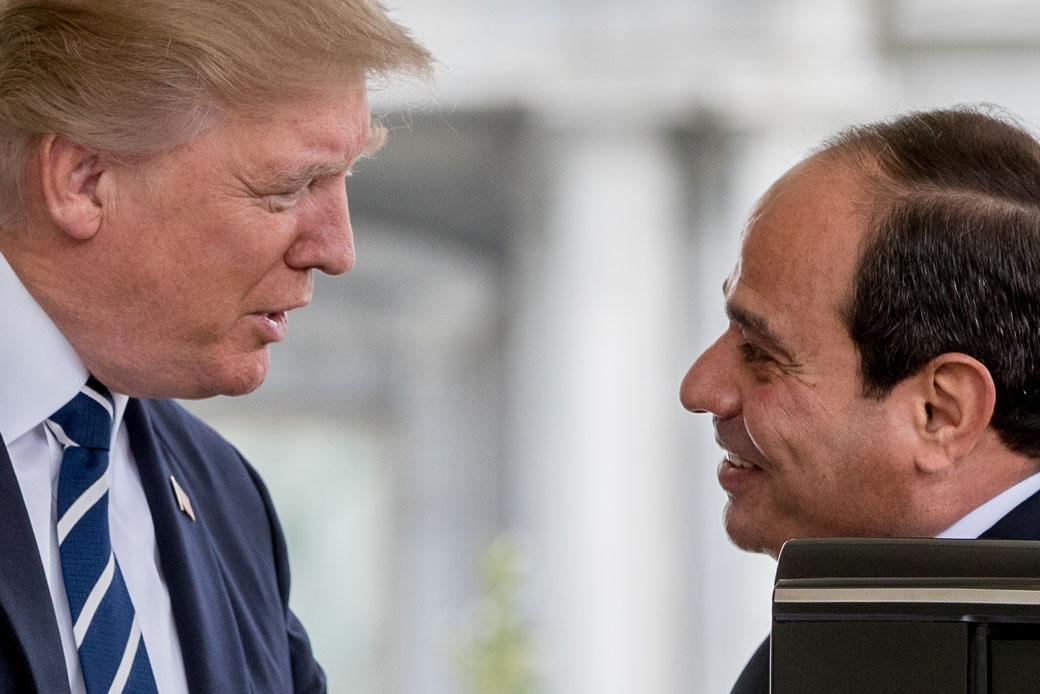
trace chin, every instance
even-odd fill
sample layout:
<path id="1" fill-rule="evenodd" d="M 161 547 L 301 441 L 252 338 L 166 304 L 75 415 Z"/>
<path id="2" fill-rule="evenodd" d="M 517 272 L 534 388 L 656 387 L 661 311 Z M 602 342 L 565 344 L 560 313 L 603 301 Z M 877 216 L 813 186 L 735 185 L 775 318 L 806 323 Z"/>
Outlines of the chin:
<path id="1" fill-rule="evenodd" d="M 740 549 L 748 552 L 768 554 L 775 559 L 783 542 L 767 537 L 761 530 L 743 519 L 738 518 L 731 507 L 726 508 L 724 521 L 725 531 L 731 542 Z"/>
<path id="2" fill-rule="evenodd" d="M 257 389 L 265 380 L 269 370 L 269 357 L 266 349 L 226 362 L 200 369 L 190 383 L 185 383 L 183 390 L 174 395 L 166 396 L 186 399 L 202 399 L 218 395 L 233 396 L 245 395 Z"/>
<path id="3" fill-rule="evenodd" d="M 232 373 L 225 374 L 210 384 L 208 391 L 198 397 L 208 397 L 216 395 L 235 396 L 248 394 L 260 387 L 266 378 L 269 369 L 265 359 L 263 364 L 254 368 L 237 370 Z"/>
<path id="4" fill-rule="evenodd" d="M 269 354 L 266 346 L 249 352 L 235 354 L 218 359 L 205 359 L 189 354 L 178 359 L 142 358 L 130 363 L 113 360 L 93 360 L 81 355 L 85 365 L 92 374 L 113 391 L 140 398 L 164 398 L 201 399 L 219 395 L 244 395 L 257 389 L 264 381 L 269 370 Z"/>
<path id="5" fill-rule="evenodd" d="M 199 397 L 208 397 L 216 395 L 235 396 L 245 395 L 254 391 L 262 385 L 264 377 L 247 380 L 230 382 L 219 388 L 213 390 L 209 393 Z"/>

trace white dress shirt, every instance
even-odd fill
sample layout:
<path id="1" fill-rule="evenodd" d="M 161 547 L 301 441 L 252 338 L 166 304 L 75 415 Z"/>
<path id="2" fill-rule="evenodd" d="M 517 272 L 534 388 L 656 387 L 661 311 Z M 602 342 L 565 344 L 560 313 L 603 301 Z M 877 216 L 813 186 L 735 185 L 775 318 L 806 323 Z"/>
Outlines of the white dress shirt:
<path id="1" fill-rule="evenodd" d="M 85 687 L 73 636 L 72 619 L 65 592 L 56 531 L 56 500 L 58 479 L 63 449 L 42 422 L 73 398 L 87 380 L 88 372 L 69 343 L 23 286 L 4 257 L 0 254 L 0 357 L 0 427 L 31 522 L 58 623 L 72 694 L 85 694 Z M 113 393 L 116 407 L 110 461 L 109 515 L 112 544 L 140 623 L 159 694 L 188 694 L 188 690 L 180 645 L 176 634 L 168 591 L 160 571 L 153 523 L 122 418 L 129 397 Z"/>

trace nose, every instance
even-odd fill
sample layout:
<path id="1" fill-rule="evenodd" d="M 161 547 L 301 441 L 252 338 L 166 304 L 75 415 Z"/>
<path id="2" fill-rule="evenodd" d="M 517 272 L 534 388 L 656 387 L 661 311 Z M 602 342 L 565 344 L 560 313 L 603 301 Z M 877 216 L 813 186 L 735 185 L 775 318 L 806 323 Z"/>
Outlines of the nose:
<path id="1" fill-rule="evenodd" d="M 682 382 L 680 389 L 680 399 L 685 409 L 695 413 L 711 413 L 724 419 L 740 413 L 740 399 L 738 385 L 736 381 L 735 362 L 736 347 L 728 330 L 712 345 L 700 355 L 688 371 Z"/>
<path id="2" fill-rule="evenodd" d="M 285 254 L 285 261 L 289 266 L 299 269 L 316 269 L 330 275 L 344 274 L 353 267 L 355 260 L 355 251 L 345 183 L 342 183 L 315 200 L 316 204 L 299 218 L 296 240 Z"/>

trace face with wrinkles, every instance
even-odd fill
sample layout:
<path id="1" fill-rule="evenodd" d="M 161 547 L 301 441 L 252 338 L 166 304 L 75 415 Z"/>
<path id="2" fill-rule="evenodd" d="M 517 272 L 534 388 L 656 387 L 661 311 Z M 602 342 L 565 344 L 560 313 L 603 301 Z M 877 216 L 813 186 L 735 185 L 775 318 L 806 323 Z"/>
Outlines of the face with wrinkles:
<path id="1" fill-rule="evenodd" d="M 788 172 L 757 203 L 746 226 L 738 263 L 723 287 L 729 327 L 692 365 L 681 386 L 681 399 L 687 410 L 712 413 L 717 441 L 725 451 L 717 476 L 729 499 L 725 511 L 725 529 L 736 546 L 777 555 L 783 542 L 795 537 L 913 535 L 915 530 L 907 525 L 912 456 L 907 445 L 909 431 L 886 399 L 863 398 L 858 353 L 839 315 L 848 294 L 859 242 L 866 229 L 866 191 L 857 173 L 838 162 L 809 159 Z"/>
<path id="2" fill-rule="evenodd" d="M 264 117 L 228 117 L 196 138 L 140 166 L 98 165 L 90 191 L 100 222 L 88 239 L 63 239 L 21 266 L 29 278 L 61 274 L 61 282 L 25 282 L 95 376 L 112 388 L 136 396 L 191 397 L 250 392 L 263 381 L 269 366 L 268 346 L 286 337 L 289 311 L 306 305 L 311 300 L 314 270 L 337 275 L 351 268 L 355 256 L 344 181 L 351 166 L 369 147 L 369 110 L 363 81 L 320 97 L 273 105 Z M 48 263 L 64 265 L 40 272 Z"/>

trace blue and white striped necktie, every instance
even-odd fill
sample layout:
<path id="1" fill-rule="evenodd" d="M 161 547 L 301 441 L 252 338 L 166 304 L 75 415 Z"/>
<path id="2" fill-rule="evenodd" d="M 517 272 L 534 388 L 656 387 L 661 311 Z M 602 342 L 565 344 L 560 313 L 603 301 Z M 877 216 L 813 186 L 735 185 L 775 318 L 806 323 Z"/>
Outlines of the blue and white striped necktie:
<path id="1" fill-rule="evenodd" d="M 109 491 L 109 451 L 114 415 L 112 394 L 92 376 L 80 392 L 45 423 L 64 448 L 57 493 L 57 534 L 64 581 L 74 627 L 73 631 L 88 694 L 155 694 L 157 690 L 137 617 L 111 546 L 108 509 Z"/>

